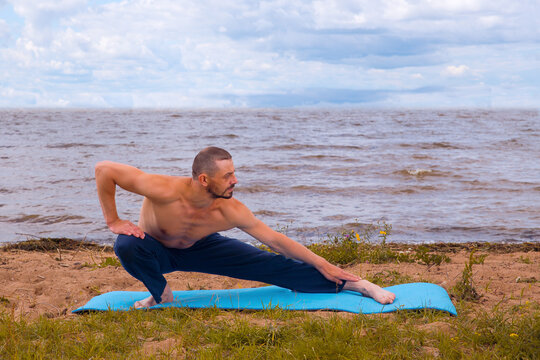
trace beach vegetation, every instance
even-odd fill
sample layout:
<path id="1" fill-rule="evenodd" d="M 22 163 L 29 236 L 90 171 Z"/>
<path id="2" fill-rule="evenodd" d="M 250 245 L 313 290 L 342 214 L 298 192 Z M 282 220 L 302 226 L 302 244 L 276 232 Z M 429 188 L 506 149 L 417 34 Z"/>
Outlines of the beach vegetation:
<path id="1" fill-rule="evenodd" d="M 171 308 L 148 310 L 90 312 L 77 315 L 60 312 L 47 312 L 35 318 L 15 311 L 16 299 L 0 297 L 0 359 L 13 359 L 218 359 L 376 359 L 385 358 L 408 359 L 429 358 L 458 359 L 467 358 L 488 359 L 537 359 L 540 346 L 540 305 L 522 293 L 515 295 L 520 304 L 508 306 L 504 298 L 497 305 L 480 306 L 473 278 L 473 266 L 483 263 L 486 255 L 478 255 L 477 250 L 491 245 L 485 244 L 470 248 L 471 244 L 395 244 L 388 241 L 392 228 L 375 226 L 367 232 L 357 228 L 327 237 L 324 242 L 308 246 L 331 261 L 344 265 L 366 262 L 377 264 L 396 263 L 414 263 L 429 267 L 444 263 L 448 253 L 467 250 L 468 260 L 454 287 L 449 288 L 454 298 L 458 316 L 431 309 L 411 311 L 402 310 L 385 314 L 357 314 L 327 311 L 291 311 L 274 306 L 258 311 L 251 310 L 233 311 L 213 307 L 204 309 Z M 429 271 L 420 274 L 379 267 L 372 272 L 362 274 L 364 278 L 384 287 L 404 283 L 429 281 Z M 89 267 L 96 268 L 119 266 L 118 260 L 103 247 L 95 247 Z M 106 291 L 96 284 L 86 288 L 90 297 Z M 52 245 L 47 251 L 53 256 L 68 257 L 69 252 L 60 252 Z M 534 277 L 520 277 L 518 282 L 533 282 Z M 34 244 L 34 251 L 44 251 L 45 245 Z M 495 251 L 506 251 L 504 247 L 494 246 Z M 188 284 L 187 288 L 199 288 L 199 285 Z"/>
<path id="2" fill-rule="evenodd" d="M 477 291 L 474 285 L 473 276 L 473 265 L 478 264 L 483 264 L 487 254 L 475 256 L 475 250 L 472 250 L 469 255 L 469 261 L 465 263 L 465 266 L 460 279 L 456 284 L 451 290 L 453 295 L 458 299 L 463 300 L 467 300 L 472 301 L 477 300 L 481 297 Z"/>
<path id="3" fill-rule="evenodd" d="M 328 260 L 329 262 L 342 265 L 349 265 L 362 262 L 375 264 L 394 263 L 416 263 L 428 265 L 428 266 L 439 265 L 444 262 L 450 262 L 450 258 L 446 254 L 434 252 L 427 246 L 410 246 L 409 250 L 401 246 L 397 247 L 387 241 L 391 233 L 392 226 L 384 222 L 379 222 L 365 226 L 360 230 L 345 230 L 337 234 L 328 235 L 327 238 L 317 243 L 309 244 L 307 247 L 312 251 Z M 353 224 L 353 227 L 358 228 L 361 226 Z"/>
<path id="4" fill-rule="evenodd" d="M 384 271 L 377 272 L 373 274 L 367 274 L 363 277 L 367 280 L 378 285 L 383 286 L 390 286 L 399 284 L 410 283 L 414 280 L 408 275 L 404 275 L 395 270 L 382 270 Z"/>
<path id="5" fill-rule="evenodd" d="M 92 258 L 93 263 L 90 263 L 86 262 L 81 266 L 85 267 L 89 267 L 94 269 L 107 267 L 108 266 L 116 267 L 120 267 L 122 266 L 118 258 L 116 257 L 106 256 L 102 256 L 99 261 L 99 262 Z"/>
<path id="6" fill-rule="evenodd" d="M 36 319 L 27 319 L 13 315 L 10 311 L 0 310 L 0 353 L 3 359 L 46 358 L 56 359 L 123 358 L 158 359 L 175 358 L 198 359 L 307 359 L 368 359 L 391 358 L 409 359 L 426 358 L 472 358 L 533 359 L 538 357 L 537 350 L 540 346 L 540 309 L 537 303 L 520 306 L 508 311 L 496 307 L 489 310 L 479 310 L 465 302 L 458 302 L 458 318 L 436 310 L 400 311 L 395 313 L 374 315 L 295 311 L 272 309 L 257 311 L 230 311 L 213 308 L 205 309 L 171 308 L 151 311 L 97 312 L 53 318 L 42 316 Z"/>
<path id="7" fill-rule="evenodd" d="M 63 250 L 98 250 L 106 252 L 112 252 L 113 250 L 112 246 L 106 245 L 101 245 L 83 240 L 83 241 L 66 238 L 46 238 L 29 235 L 28 239 L 24 241 L 4 244 L 0 249 L 4 251 L 12 251 L 17 250 L 28 251 L 51 252 L 59 253 Z"/>

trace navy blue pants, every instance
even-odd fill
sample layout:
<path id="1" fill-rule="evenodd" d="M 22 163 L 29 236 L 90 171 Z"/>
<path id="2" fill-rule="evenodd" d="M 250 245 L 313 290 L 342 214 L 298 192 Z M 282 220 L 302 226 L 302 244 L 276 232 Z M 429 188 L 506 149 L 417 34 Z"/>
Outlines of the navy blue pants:
<path id="1" fill-rule="evenodd" d="M 143 240 L 133 236 L 119 235 L 114 246 L 114 250 L 126 271 L 145 285 L 158 304 L 166 284 L 163 274 L 175 271 L 187 271 L 223 275 L 235 278 L 257 281 L 275 285 L 297 291 L 308 292 L 334 293 L 342 290 L 345 281 L 340 285 L 328 280 L 313 266 L 299 261 L 265 251 L 235 239 L 228 238 L 215 233 L 198 241 L 187 249 L 168 248 L 147 234 Z"/>

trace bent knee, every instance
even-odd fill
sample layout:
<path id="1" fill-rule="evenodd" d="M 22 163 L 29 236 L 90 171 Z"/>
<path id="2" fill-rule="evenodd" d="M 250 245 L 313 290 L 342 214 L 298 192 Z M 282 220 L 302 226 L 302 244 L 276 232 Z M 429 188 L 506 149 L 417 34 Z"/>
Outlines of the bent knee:
<path id="1" fill-rule="evenodd" d="M 142 240 L 132 236 L 120 234 L 117 238 L 114 244 L 114 250 L 119 259 L 132 259 L 138 251 L 139 245 L 137 240 Z"/>

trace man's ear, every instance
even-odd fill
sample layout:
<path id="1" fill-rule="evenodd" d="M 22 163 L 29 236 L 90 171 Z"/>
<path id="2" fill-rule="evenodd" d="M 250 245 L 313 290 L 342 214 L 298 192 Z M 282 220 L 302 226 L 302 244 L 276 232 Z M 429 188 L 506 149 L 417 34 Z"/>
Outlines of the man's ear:
<path id="1" fill-rule="evenodd" d="M 204 186 L 208 186 L 208 177 L 207 175 L 203 173 L 198 176 L 198 180 L 201 185 Z"/>

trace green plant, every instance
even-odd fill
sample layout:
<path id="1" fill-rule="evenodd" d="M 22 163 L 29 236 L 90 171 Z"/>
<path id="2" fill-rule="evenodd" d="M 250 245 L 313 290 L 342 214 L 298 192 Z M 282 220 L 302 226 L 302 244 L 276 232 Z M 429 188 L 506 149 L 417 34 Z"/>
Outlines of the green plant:
<path id="1" fill-rule="evenodd" d="M 471 250 L 469 257 L 469 261 L 465 263 L 465 267 L 462 273 L 461 279 L 458 282 L 452 289 L 452 292 L 455 297 L 462 300 L 476 300 L 481 297 L 476 290 L 474 286 L 473 277 L 473 273 L 472 269 L 473 265 L 478 264 L 483 264 L 487 254 L 476 256 L 474 256 L 475 250 Z"/>
<path id="2" fill-rule="evenodd" d="M 85 267 L 89 267 L 94 269 L 99 268 L 104 268 L 108 266 L 116 267 L 120 267 L 122 266 L 118 258 L 114 257 L 102 257 L 100 262 L 98 263 L 93 259 L 94 264 L 87 263 L 87 262 L 81 266 Z"/>
<path id="3" fill-rule="evenodd" d="M 390 286 L 398 284 L 407 283 L 411 282 L 412 278 L 407 275 L 403 275 L 395 270 L 383 270 L 385 271 L 375 273 L 375 274 L 365 276 L 366 280 L 381 286 Z"/>
<path id="4" fill-rule="evenodd" d="M 451 259 L 447 255 L 443 254 L 433 254 L 429 253 L 429 248 L 425 246 L 420 246 L 416 248 L 415 259 L 420 263 L 430 266 L 436 265 L 439 266 L 442 262 L 449 263 Z"/>

